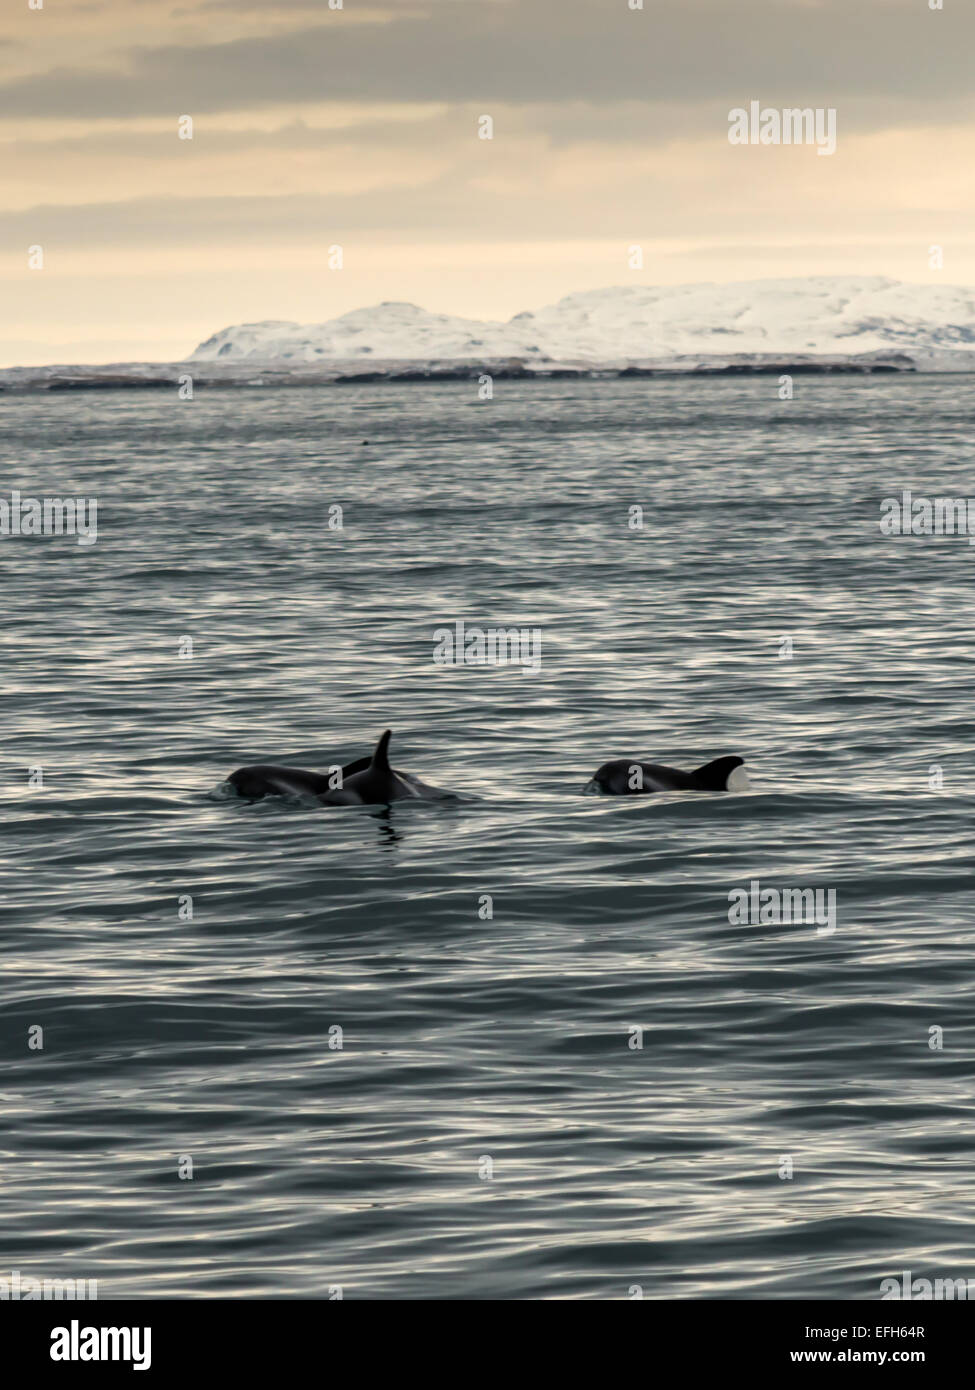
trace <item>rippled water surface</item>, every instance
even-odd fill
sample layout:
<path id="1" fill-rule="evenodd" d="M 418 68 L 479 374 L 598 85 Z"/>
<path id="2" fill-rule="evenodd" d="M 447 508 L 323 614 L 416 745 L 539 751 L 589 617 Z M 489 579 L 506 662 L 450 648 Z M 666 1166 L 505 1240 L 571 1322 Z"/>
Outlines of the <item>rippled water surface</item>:
<path id="1" fill-rule="evenodd" d="M 884 538 L 877 525 L 886 496 L 971 494 L 975 384 L 964 378 L 798 380 L 795 400 L 779 401 L 775 379 L 501 383 L 489 404 L 468 384 L 199 393 L 192 403 L 153 391 L 12 397 L 0 403 L 6 495 L 97 497 L 98 542 L 87 548 L 67 537 L 0 539 L 3 592 L 3 970 L 0 974 L 0 1271 L 98 1278 L 100 1296 L 282 1296 L 567 1298 L 690 1297 L 876 1298 L 885 1276 L 975 1276 L 975 967 L 972 592 L 975 551 L 963 538 Z M 233 767 L 261 760 L 320 767 L 362 755 L 389 726 L 395 765 L 463 794 L 460 801 L 348 810 L 275 799 L 251 805 L 216 790 Z M 746 757 L 754 786 L 745 794 L 602 798 L 580 794 L 599 762 L 627 754 L 690 768 L 727 752 Z M 542 669 L 435 666 L 433 630 L 455 622 L 541 628 Z M 730 924 L 728 894 L 756 879 L 764 886 L 835 889 L 837 927 Z"/>

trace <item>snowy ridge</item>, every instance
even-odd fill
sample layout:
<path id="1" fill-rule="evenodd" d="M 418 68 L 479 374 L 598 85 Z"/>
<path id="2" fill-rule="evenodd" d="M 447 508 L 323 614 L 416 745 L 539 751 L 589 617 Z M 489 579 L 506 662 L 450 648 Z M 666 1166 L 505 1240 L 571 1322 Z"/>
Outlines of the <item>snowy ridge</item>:
<path id="1" fill-rule="evenodd" d="M 626 286 L 572 294 L 541 311 L 520 313 L 505 323 L 471 320 L 429 312 L 412 304 L 392 303 L 356 310 L 319 325 L 269 321 L 226 328 L 199 345 L 189 360 L 232 363 L 245 361 L 302 364 L 375 358 L 387 361 L 469 361 L 516 358 L 526 362 L 584 362 L 609 365 L 698 354 L 857 354 L 894 351 L 907 354 L 921 366 L 936 367 L 929 354 L 952 353 L 975 354 L 975 290 L 959 286 L 905 283 L 882 277 L 811 277 L 677 286 Z"/>

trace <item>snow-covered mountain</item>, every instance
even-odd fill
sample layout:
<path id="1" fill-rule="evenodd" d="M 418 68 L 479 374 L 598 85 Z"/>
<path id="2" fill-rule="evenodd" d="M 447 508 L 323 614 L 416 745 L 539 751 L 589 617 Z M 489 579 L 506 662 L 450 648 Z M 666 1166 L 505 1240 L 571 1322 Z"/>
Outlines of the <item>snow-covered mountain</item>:
<path id="1" fill-rule="evenodd" d="M 454 361 L 517 358 L 532 361 L 614 363 L 700 354 L 845 354 L 898 350 L 918 359 L 947 350 L 975 352 L 975 290 L 957 286 L 904 283 L 882 277 L 811 277 L 661 287 L 634 285 L 572 294 L 547 309 L 517 314 L 507 322 L 483 322 L 428 312 L 411 304 L 389 302 L 345 314 L 322 324 L 269 321 L 226 328 L 201 344 L 189 358 L 194 361 L 305 363 L 357 359 Z"/>

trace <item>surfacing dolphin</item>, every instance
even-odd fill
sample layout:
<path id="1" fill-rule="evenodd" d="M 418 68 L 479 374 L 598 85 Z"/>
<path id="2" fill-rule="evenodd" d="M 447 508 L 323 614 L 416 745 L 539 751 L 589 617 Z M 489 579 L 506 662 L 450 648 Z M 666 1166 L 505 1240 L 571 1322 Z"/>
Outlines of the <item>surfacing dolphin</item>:
<path id="1" fill-rule="evenodd" d="M 319 797 L 333 789 L 334 773 L 321 773 L 296 767 L 272 765 L 254 765 L 238 769 L 226 779 L 242 797 L 256 800 L 267 796 L 282 795 Z M 342 781 L 369 767 L 370 759 L 366 757 L 357 760 L 342 768 Z"/>
<path id="2" fill-rule="evenodd" d="M 750 785 L 742 757 L 726 756 L 712 761 L 693 771 L 688 772 L 661 765 L 640 762 L 634 759 L 619 759 L 605 763 L 598 769 L 584 789 L 611 795 L 635 795 L 677 790 L 698 791 L 743 791 Z"/>
<path id="3" fill-rule="evenodd" d="M 451 794 L 428 785 L 410 775 L 391 768 L 388 761 L 388 745 L 392 733 L 385 731 L 373 755 L 355 760 L 341 769 L 341 785 L 335 786 L 335 771 L 322 773 L 295 767 L 271 765 L 257 765 L 241 768 L 232 773 L 227 780 L 242 797 L 254 800 L 273 795 L 313 797 L 326 804 L 382 804 L 401 799 L 431 799 L 447 797 Z"/>
<path id="4" fill-rule="evenodd" d="M 411 775 L 392 769 L 387 754 L 392 731 L 386 730 L 380 738 L 371 760 L 363 760 L 368 765 L 347 777 L 343 771 L 342 787 L 331 790 L 320 798 L 326 805 L 378 805 L 406 799 L 441 799 L 453 795 L 424 783 Z"/>

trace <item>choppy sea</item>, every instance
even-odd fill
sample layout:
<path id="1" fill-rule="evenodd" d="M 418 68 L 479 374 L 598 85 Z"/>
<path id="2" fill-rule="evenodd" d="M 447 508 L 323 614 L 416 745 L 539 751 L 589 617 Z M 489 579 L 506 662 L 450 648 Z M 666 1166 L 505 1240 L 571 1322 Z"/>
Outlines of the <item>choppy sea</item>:
<path id="1" fill-rule="evenodd" d="M 0 1047 L 0 1273 L 97 1279 L 99 1297 L 571 1298 L 878 1298 L 885 1277 L 975 1277 L 975 742 L 972 547 L 965 536 L 882 535 L 883 499 L 972 494 L 974 379 L 944 377 L 796 379 L 794 400 L 780 401 L 776 378 L 503 382 L 482 402 L 473 383 L 177 393 L 142 390 L 11 396 L 0 402 L 4 496 L 97 498 L 97 542 L 66 536 L 0 537 L 3 606 Z M 388 726 L 395 765 L 461 795 L 456 801 L 342 809 L 280 798 L 249 804 L 220 789 L 233 767 L 260 761 L 321 768 L 363 755 Z M 627 756 L 689 768 L 730 752 L 745 757 L 753 787 L 743 794 L 593 797 L 581 789 L 601 761 Z M 539 629 L 540 667 L 436 664 L 434 631 L 455 624 Z M 834 893 L 835 923 L 729 920 L 731 895 L 751 886 Z"/>

